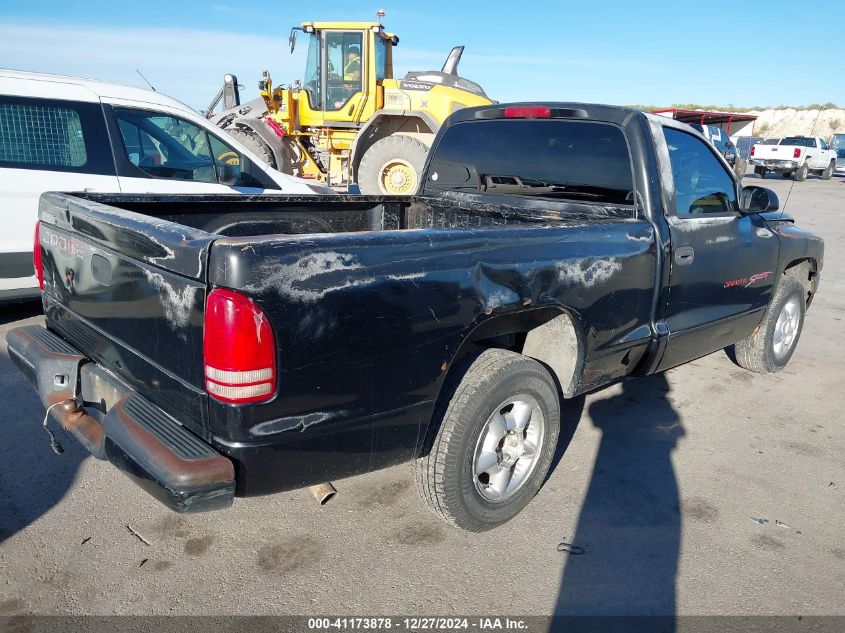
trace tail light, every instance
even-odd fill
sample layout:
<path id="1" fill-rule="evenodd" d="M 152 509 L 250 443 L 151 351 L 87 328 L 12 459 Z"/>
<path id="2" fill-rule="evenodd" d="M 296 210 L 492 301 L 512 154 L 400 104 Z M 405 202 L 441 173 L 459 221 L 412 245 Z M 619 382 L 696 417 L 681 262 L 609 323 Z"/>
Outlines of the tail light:
<path id="1" fill-rule="evenodd" d="M 204 357 L 206 390 L 212 398 L 222 402 L 235 404 L 261 402 L 271 399 L 276 394 L 276 348 L 272 329 L 265 315 L 259 307 L 247 297 L 225 289 L 213 289 L 207 298 L 204 328 Z"/>
<path id="2" fill-rule="evenodd" d="M 750 152 L 750 156 L 754 156 L 755 154 L 755 146 L 752 146 Z"/>
<path id="3" fill-rule="evenodd" d="M 551 118 L 551 112 L 550 108 L 541 106 L 514 106 L 505 108 L 504 113 L 505 118 Z"/>
<path id="4" fill-rule="evenodd" d="M 36 276 L 39 284 L 39 288 L 43 291 L 44 285 L 44 279 L 42 257 L 40 241 L 40 221 L 37 221 L 35 225 L 33 255 L 33 263 Z"/>
<path id="5" fill-rule="evenodd" d="M 794 150 L 793 154 L 793 158 L 800 158 L 801 154 L 801 149 L 797 147 Z"/>

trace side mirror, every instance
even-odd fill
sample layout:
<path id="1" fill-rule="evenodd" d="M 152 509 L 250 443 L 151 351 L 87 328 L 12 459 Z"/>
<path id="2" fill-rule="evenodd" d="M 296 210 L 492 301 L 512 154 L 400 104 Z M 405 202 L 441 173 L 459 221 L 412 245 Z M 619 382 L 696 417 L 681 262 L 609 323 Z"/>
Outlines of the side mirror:
<path id="1" fill-rule="evenodd" d="M 775 192 L 765 187 L 753 186 L 743 187 L 741 200 L 740 211 L 745 214 L 759 213 L 769 211 L 775 211 L 779 209 L 779 200 Z"/>
<path id="2" fill-rule="evenodd" d="M 240 175 L 240 170 L 234 166 L 224 162 L 217 162 L 216 164 L 218 175 L 218 179 L 221 184 L 228 186 L 234 186 L 238 182 Z"/>

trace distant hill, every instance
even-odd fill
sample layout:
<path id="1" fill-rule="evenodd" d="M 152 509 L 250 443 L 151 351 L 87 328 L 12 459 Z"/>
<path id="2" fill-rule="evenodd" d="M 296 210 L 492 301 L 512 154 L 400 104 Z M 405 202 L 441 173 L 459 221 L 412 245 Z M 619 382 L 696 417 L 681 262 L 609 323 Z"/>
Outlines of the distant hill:
<path id="1" fill-rule="evenodd" d="M 835 133 L 845 133 L 845 109 L 813 109 L 803 110 L 789 108 L 785 109 L 770 109 L 749 112 L 759 117 L 754 123 L 753 133 L 758 136 L 771 137 L 780 137 L 799 134 L 804 135 L 817 135 L 826 139 Z"/>
<path id="2" fill-rule="evenodd" d="M 672 107 L 682 109 L 732 112 L 753 114 L 759 118 L 754 122 L 753 135 L 768 137 L 781 137 L 789 135 L 817 135 L 828 139 L 833 133 L 845 133 L 845 109 L 831 103 L 827 104 L 812 104 L 808 106 L 781 106 L 769 108 L 758 107 L 754 108 L 689 104 L 682 104 L 662 107 Z M 650 106 L 636 105 L 632 107 L 647 110 L 662 108 L 661 106 Z"/>

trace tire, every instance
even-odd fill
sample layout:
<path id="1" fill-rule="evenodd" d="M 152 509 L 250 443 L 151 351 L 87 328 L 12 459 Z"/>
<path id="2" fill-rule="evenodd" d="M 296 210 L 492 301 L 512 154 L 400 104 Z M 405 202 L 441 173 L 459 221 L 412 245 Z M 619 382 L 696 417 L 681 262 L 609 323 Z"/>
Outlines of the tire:
<path id="1" fill-rule="evenodd" d="M 560 406 L 556 384 L 547 370 L 535 360 L 507 350 L 490 349 L 471 359 L 449 376 L 434 416 L 432 430 L 421 457 L 416 460 L 414 469 L 417 488 L 424 503 L 443 520 L 461 529 L 476 532 L 487 531 L 506 522 L 518 514 L 534 497 L 544 481 L 553 458 L 560 430 Z M 505 419 L 512 428 L 519 428 L 516 405 L 524 412 L 526 404 L 531 410 L 522 432 L 507 433 L 496 443 L 497 430 Z M 486 473 L 474 474 L 481 453 L 493 455 L 492 476 Z M 533 460 L 527 456 L 507 464 L 523 451 L 517 448 L 511 454 L 508 441 L 524 442 L 521 446 L 530 451 L 530 442 L 535 445 Z M 517 482 L 511 492 L 504 483 L 502 498 L 497 498 L 495 480 Z M 518 401 L 508 413 L 508 402 Z M 517 481 L 521 462 L 524 475 Z"/>
<path id="2" fill-rule="evenodd" d="M 794 181 L 805 181 L 809 172 L 809 168 L 806 162 L 802 165 L 794 172 L 793 177 Z"/>
<path id="3" fill-rule="evenodd" d="M 758 328 L 748 337 L 737 342 L 733 347 L 733 357 L 736 363 L 744 368 L 757 373 L 775 373 L 784 368 L 789 361 L 798 343 L 803 325 L 806 308 L 806 293 L 803 286 L 797 279 L 783 275 L 775 290 L 772 299 Z M 776 342 L 776 331 L 780 324 L 779 319 L 790 303 L 795 309 L 794 316 L 788 327 L 791 335 L 788 346 L 781 348 L 779 354 Z M 781 329 L 781 334 L 786 330 Z"/>
<path id="4" fill-rule="evenodd" d="M 758 166 L 757 165 L 754 169 L 754 173 L 758 175 L 761 178 L 765 178 L 766 172 L 765 168 Z"/>
<path id="5" fill-rule="evenodd" d="M 821 173 L 821 178 L 824 180 L 830 180 L 833 174 L 835 167 L 835 161 L 831 161 L 827 168 Z"/>
<path id="6" fill-rule="evenodd" d="M 245 130 L 241 128 L 227 128 L 225 131 L 248 149 L 258 158 L 263 162 L 276 170 L 276 161 L 273 153 L 270 147 L 259 137 L 253 132 Z"/>
<path id="7" fill-rule="evenodd" d="M 733 166 L 735 174 L 739 180 L 742 180 L 746 173 L 747 169 L 747 162 L 745 159 L 737 158 Z"/>
<path id="8" fill-rule="evenodd" d="M 371 195 L 413 195 L 419 187 L 429 148 L 417 139 L 406 135 L 393 135 L 376 141 L 363 155 L 358 170 L 358 185 L 362 194 Z"/>

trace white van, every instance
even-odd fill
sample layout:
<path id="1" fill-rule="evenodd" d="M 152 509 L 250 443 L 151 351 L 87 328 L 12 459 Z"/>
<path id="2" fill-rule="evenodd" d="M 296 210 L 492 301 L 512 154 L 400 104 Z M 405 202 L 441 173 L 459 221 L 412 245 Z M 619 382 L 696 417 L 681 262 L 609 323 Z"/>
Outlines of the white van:
<path id="1" fill-rule="evenodd" d="M 333 193 L 330 189 L 277 171 L 267 166 L 247 149 L 184 104 L 153 91 L 108 82 L 0 69 L 0 244 L 0 301 L 37 296 L 39 291 L 32 264 L 33 239 L 39 196 L 46 191 L 83 191 L 135 193 L 269 193 L 300 194 Z"/>

